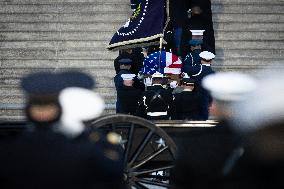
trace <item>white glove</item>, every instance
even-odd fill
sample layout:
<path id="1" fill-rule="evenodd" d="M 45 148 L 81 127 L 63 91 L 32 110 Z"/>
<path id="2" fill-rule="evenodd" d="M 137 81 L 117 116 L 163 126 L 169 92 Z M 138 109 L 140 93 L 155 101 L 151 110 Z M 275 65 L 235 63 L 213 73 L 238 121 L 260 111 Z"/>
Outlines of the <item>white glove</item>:
<path id="1" fill-rule="evenodd" d="M 139 72 L 137 75 L 137 77 L 139 80 L 143 79 L 144 75 L 143 74 Z"/>
<path id="2" fill-rule="evenodd" d="M 177 85 L 177 81 L 173 81 L 171 82 L 170 83 L 170 88 L 175 88 L 179 85 Z"/>
<path id="3" fill-rule="evenodd" d="M 148 77 L 144 79 L 144 84 L 147 86 L 152 86 L 152 78 L 151 78 Z"/>

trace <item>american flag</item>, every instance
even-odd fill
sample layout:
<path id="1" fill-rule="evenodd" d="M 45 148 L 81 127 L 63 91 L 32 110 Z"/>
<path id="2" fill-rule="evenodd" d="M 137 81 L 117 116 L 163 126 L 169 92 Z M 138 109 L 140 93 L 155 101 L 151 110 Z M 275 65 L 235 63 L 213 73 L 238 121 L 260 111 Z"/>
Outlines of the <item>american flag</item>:
<path id="1" fill-rule="evenodd" d="M 142 69 L 143 74 L 148 74 L 152 75 L 153 74 L 157 71 L 164 74 L 179 74 L 181 73 L 182 61 L 175 55 L 169 52 L 163 51 L 159 52 L 159 51 L 151 54 L 146 57 L 143 63 L 143 71 Z"/>

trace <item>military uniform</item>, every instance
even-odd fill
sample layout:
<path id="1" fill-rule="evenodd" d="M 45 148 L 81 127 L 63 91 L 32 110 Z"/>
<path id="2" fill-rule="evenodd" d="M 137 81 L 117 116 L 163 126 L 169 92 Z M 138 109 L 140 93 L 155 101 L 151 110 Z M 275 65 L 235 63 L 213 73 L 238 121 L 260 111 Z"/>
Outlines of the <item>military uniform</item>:
<path id="1" fill-rule="evenodd" d="M 120 109 L 118 113 L 121 113 L 135 115 L 136 113 L 137 108 L 138 104 L 138 100 L 142 92 L 141 90 L 134 87 L 133 84 L 128 86 L 124 85 L 116 91 L 118 92 L 117 93 L 118 100 L 120 103 Z M 135 76 L 134 74 L 124 74 L 120 76 L 125 80 L 133 81 L 133 80 Z"/>
<path id="2" fill-rule="evenodd" d="M 123 188 L 122 176 L 123 166 L 120 152 L 116 150 L 116 147 L 112 148 L 103 138 L 98 132 L 87 137 L 83 133 L 76 138 L 68 138 L 55 130 L 61 125 L 58 121 L 61 115 L 61 109 L 58 100 L 58 95 L 61 90 L 68 85 L 70 87 L 74 84 L 71 80 L 69 84 L 62 80 L 64 75 L 43 72 L 29 75 L 22 80 L 21 85 L 28 95 L 28 102 L 26 110 L 27 115 L 32 124 L 24 133 L 16 137 L 7 138 L 0 141 L 0 164 L 1 170 L 0 174 L 1 188 L 6 189 L 31 188 L 75 188 Z M 58 105 L 56 113 L 48 119 L 42 119 L 48 116 L 41 112 L 36 112 L 41 116 L 35 116 L 31 108 L 35 107 L 35 109 L 42 108 L 44 109 Z M 74 78 L 77 87 L 89 85 L 76 77 L 71 77 L 68 73 L 68 78 Z M 45 113 L 51 114 L 49 111 Z"/>
<path id="3" fill-rule="evenodd" d="M 122 59 L 131 59 L 133 63 L 129 71 L 133 74 L 135 74 L 137 75 L 139 71 L 140 71 L 143 66 L 144 57 L 142 53 L 140 52 L 142 51 L 141 48 L 134 48 L 133 50 L 132 48 L 132 53 L 124 52 L 120 53 L 118 57 L 114 60 L 114 67 L 117 75 L 120 70 L 120 65 L 119 61 Z"/>
<path id="4" fill-rule="evenodd" d="M 213 25 L 212 16 L 211 4 L 211 0 L 192 0 L 191 3 L 191 7 L 198 6 L 202 9 L 202 13 L 200 15 L 196 15 L 191 17 L 189 23 L 189 29 L 199 29 L 197 30 L 203 29 L 205 30 L 203 39 L 204 41 L 203 50 L 206 50 L 215 53 L 215 41 Z"/>
<path id="5" fill-rule="evenodd" d="M 189 132 L 184 132 L 177 144 L 180 148 L 178 153 L 174 171 L 173 172 L 173 180 L 174 189 L 185 189 L 190 188 L 194 189 L 205 188 L 215 188 L 213 189 L 222 188 L 223 184 L 222 180 L 224 177 L 224 170 L 226 166 L 226 162 L 229 160 L 231 155 L 234 150 L 238 148 L 239 140 L 234 134 L 230 128 L 227 121 L 223 120 L 216 127 L 208 128 L 194 128 Z"/>
<path id="6" fill-rule="evenodd" d="M 122 169 L 123 171 L 121 156 L 117 152 L 112 149 L 105 148 L 105 146 L 99 145 L 85 138 L 74 140 L 69 140 L 64 136 L 55 132 L 49 127 L 41 127 L 30 133 L 26 133 L 19 137 L 4 141 L 1 141 L 0 150 L 1 155 L 0 160 L 1 173 L 0 171 L 1 188 L 5 189 L 32 188 L 82 188 L 123 188 L 120 176 L 122 176 Z"/>
<path id="7" fill-rule="evenodd" d="M 154 85 L 147 91 L 145 91 L 139 101 L 137 115 L 151 120 L 168 119 L 169 119 L 171 113 L 170 112 L 170 108 L 172 104 L 173 97 L 170 91 L 167 90 L 162 87 L 162 85 Z"/>
<path id="8" fill-rule="evenodd" d="M 202 117 L 203 110 L 201 105 L 202 103 L 202 98 L 201 93 L 195 90 L 193 91 L 183 91 L 180 93 L 175 94 L 174 97 L 172 108 L 172 115 L 171 119 L 184 120 L 200 120 L 204 119 Z"/>
<path id="9" fill-rule="evenodd" d="M 194 50 L 187 54 L 183 61 L 182 73 L 183 72 L 187 72 L 185 73 L 189 72 L 189 69 L 193 66 L 201 65 L 200 64 L 201 59 L 199 55 L 201 53 L 201 49 L 194 49 Z M 192 46 L 197 46 L 202 44 L 202 40 L 194 39 L 193 39 L 189 41 L 189 45 Z"/>

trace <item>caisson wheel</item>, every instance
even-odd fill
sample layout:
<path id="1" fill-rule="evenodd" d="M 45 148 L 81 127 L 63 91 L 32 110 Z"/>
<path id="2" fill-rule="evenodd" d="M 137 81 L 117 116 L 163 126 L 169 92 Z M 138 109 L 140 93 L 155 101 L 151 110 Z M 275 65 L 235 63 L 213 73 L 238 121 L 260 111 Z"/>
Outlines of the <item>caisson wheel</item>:
<path id="1" fill-rule="evenodd" d="M 108 115 L 100 118 L 90 123 L 90 127 L 102 130 L 106 134 L 109 132 L 114 132 L 118 134 L 120 138 L 120 143 L 124 151 L 124 176 L 128 186 L 128 188 L 134 189 L 147 188 L 169 188 L 170 184 L 169 182 L 171 170 L 173 167 L 173 162 L 175 158 L 176 146 L 172 139 L 160 128 L 153 123 L 149 121 L 139 117 L 128 115 L 117 114 L 113 115 Z"/>

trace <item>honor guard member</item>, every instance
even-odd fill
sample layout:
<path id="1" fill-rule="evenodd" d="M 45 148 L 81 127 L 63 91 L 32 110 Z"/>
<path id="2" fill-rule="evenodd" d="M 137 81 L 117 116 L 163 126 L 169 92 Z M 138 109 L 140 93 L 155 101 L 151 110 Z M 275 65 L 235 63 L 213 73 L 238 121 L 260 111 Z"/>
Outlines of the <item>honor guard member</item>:
<path id="1" fill-rule="evenodd" d="M 131 68 L 129 70 L 132 74 L 136 74 L 137 75 L 139 71 L 140 71 L 143 66 L 144 56 L 142 53 L 142 48 L 133 48 L 128 49 L 124 49 L 119 51 L 119 55 L 114 61 L 114 67 L 117 75 L 120 70 L 120 65 L 119 61 L 122 59 L 131 59 L 133 63 L 132 64 Z"/>
<path id="2" fill-rule="evenodd" d="M 25 93 L 26 97 L 26 104 L 25 111 L 27 119 L 36 126 L 37 129 L 43 129 L 48 127 L 52 127 L 59 119 L 61 115 L 61 108 L 58 102 L 58 97 L 59 93 L 62 89 L 63 86 L 59 79 L 57 74 L 55 74 L 48 72 L 37 72 L 39 73 L 34 73 L 27 76 L 23 78 L 21 82 L 21 86 Z"/>
<path id="3" fill-rule="evenodd" d="M 212 53 L 207 51 L 204 51 L 199 54 L 199 55 L 201 59 L 200 63 L 202 64 L 198 65 L 194 65 L 187 70 L 188 75 L 190 75 L 196 81 L 200 84 L 201 80 L 206 76 L 210 74 L 215 73 L 212 69 L 211 66 L 212 62 L 215 57 L 216 56 Z"/>
<path id="4" fill-rule="evenodd" d="M 212 61 L 215 57 L 216 56 L 212 53 L 207 51 L 204 51 L 199 54 L 199 55 L 201 59 L 201 63 L 202 64 L 189 67 L 188 65 L 188 72 L 187 72 L 190 77 L 196 81 L 195 85 L 201 93 L 203 97 L 202 104 L 202 105 L 204 109 L 202 112 L 204 112 L 203 118 L 204 120 L 208 119 L 209 115 L 209 108 L 212 102 L 212 98 L 208 91 L 204 89 L 201 85 L 201 82 L 204 77 L 208 75 L 216 73 L 212 70 L 211 65 Z"/>
<path id="5" fill-rule="evenodd" d="M 170 108 L 172 104 L 173 97 L 170 91 L 162 87 L 164 75 L 158 72 L 157 72 L 152 75 L 152 87 L 149 87 L 148 90 L 143 93 L 139 101 L 138 106 L 137 115 L 143 117 L 144 117 L 150 120 L 154 120 L 169 119 L 170 117 Z"/>
<path id="6" fill-rule="evenodd" d="M 117 90 L 123 86 L 123 80 L 121 76 L 123 74 L 131 74 L 131 72 L 129 71 L 133 63 L 134 62 L 130 59 L 128 58 L 126 59 L 121 59 L 118 61 L 120 66 L 119 65 L 120 69 L 120 70 L 114 78 L 114 81 L 116 89 Z"/>
<path id="7" fill-rule="evenodd" d="M 183 89 L 183 91 L 179 93 L 174 94 L 174 98 L 172 108 L 172 115 L 171 119 L 182 120 L 202 120 L 202 113 L 203 109 L 201 105 L 202 105 L 202 97 L 199 91 L 195 87 L 195 82 L 193 79 L 189 78 L 187 74 L 182 78 L 181 82 L 181 86 Z"/>
<path id="8" fill-rule="evenodd" d="M 93 177 L 91 181 L 94 188 L 105 188 L 109 189 L 114 188 L 124 189 L 123 174 L 122 148 L 119 142 L 121 137 L 118 134 L 111 132 L 105 136 L 99 131 L 93 128 L 86 127 L 86 123 L 97 118 L 103 113 L 105 106 L 104 100 L 97 94 L 90 90 L 76 87 L 69 87 L 62 91 L 59 96 L 59 101 L 62 107 L 62 114 L 58 130 L 71 140 L 78 143 L 87 144 L 100 148 L 100 151 L 95 152 L 99 158 L 93 160 L 93 168 L 90 167 L 90 170 L 93 170 Z"/>
<path id="9" fill-rule="evenodd" d="M 174 176 L 174 188 L 182 189 L 189 188 L 197 189 L 204 188 L 234 188 L 241 183 L 236 183 L 230 187 L 225 186 L 224 179 L 236 162 L 235 161 L 242 155 L 243 151 L 240 145 L 238 136 L 233 131 L 230 122 L 235 112 L 231 105 L 245 99 L 247 94 L 251 93 L 256 87 L 254 79 L 245 74 L 228 72 L 230 73 L 219 73 L 210 75 L 204 78 L 202 84 L 205 89 L 209 90 L 213 97 L 216 109 L 215 114 L 218 121 L 216 126 L 201 128 L 185 133 L 187 137 L 182 143 L 178 156 L 173 176 Z M 243 178 L 241 175 L 239 178 Z"/>
<path id="10" fill-rule="evenodd" d="M 199 55 L 201 52 L 201 47 L 202 43 L 203 43 L 201 39 L 191 39 L 189 42 L 191 52 L 187 54 L 183 62 L 182 72 L 188 72 L 188 69 L 193 66 L 200 65 L 201 63 L 201 57 Z"/>
<path id="11" fill-rule="evenodd" d="M 136 114 L 136 112 L 138 104 L 138 100 L 142 93 L 142 90 L 138 89 L 133 86 L 134 82 L 134 77 L 136 77 L 136 75 L 134 74 L 122 74 L 121 76 L 123 79 L 123 84 L 122 88 L 119 88 L 117 92 L 118 100 L 120 103 L 120 108 L 121 108 L 119 113 L 134 115 Z"/>
<path id="12" fill-rule="evenodd" d="M 284 74 L 283 69 L 279 69 L 278 65 L 267 70 L 257 73 L 257 87 L 255 91 L 242 101 L 235 105 L 234 109 L 239 110 L 234 115 L 234 130 L 240 135 L 244 136 L 243 142 L 244 146 L 243 153 L 236 162 L 228 176 L 226 188 L 231 188 L 235 186 L 246 189 L 249 188 L 255 189 L 260 188 L 283 188 L 284 186 L 283 178 L 284 162 L 284 109 L 284 100 L 283 96 L 284 90 L 284 85 L 280 82 L 284 80 Z"/>

